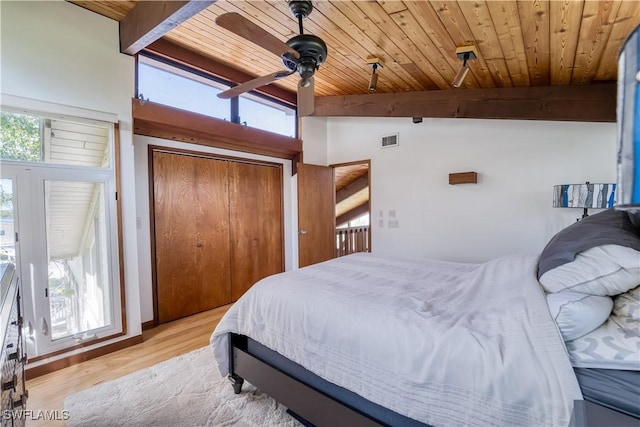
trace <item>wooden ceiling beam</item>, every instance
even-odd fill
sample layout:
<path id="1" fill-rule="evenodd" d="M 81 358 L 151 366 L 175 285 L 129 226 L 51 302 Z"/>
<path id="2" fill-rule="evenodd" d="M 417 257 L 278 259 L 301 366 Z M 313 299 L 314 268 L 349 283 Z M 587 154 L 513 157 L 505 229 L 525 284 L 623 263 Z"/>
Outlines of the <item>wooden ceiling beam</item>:
<path id="1" fill-rule="evenodd" d="M 360 191 L 366 189 L 369 184 L 369 179 L 368 174 L 359 178 L 342 189 L 336 192 L 336 204 L 341 202 L 354 195 Z"/>
<path id="2" fill-rule="evenodd" d="M 215 0 L 193 0 L 189 1 L 139 1 L 120 22 L 120 52 L 131 55 L 135 54 L 163 36 L 168 32 L 215 2 Z"/>
<path id="3" fill-rule="evenodd" d="M 503 119 L 596 122 L 616 122 L 616 100 L 617 88 L 615 83 L 603 83 L 601 84 L 561 86 L 526 87 L 481 89 L 448 90 L 321 97 L 316 97 L 313 116 L 396 117 Z"/>

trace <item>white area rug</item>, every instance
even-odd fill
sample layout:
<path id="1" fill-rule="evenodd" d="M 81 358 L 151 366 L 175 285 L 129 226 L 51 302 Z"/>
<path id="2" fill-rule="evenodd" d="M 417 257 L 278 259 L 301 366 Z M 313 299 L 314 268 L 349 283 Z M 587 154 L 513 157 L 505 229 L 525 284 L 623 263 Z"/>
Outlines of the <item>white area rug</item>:
<path id="1" fill-rule="evenodd" d="M 284 407 L 245 381 L 240 395 L 234 395 L 230 382 L 218 373 L 210 346 L 190 352 L 115 380 L 69 396 L 65 399 L 64 409 L 69 411 L 70 419 L 66 422 L 66 426 L 90 426 L 94 427 L 111 426 L 231 426 L 299 426 L 300 424 L 287 414 Z"/>

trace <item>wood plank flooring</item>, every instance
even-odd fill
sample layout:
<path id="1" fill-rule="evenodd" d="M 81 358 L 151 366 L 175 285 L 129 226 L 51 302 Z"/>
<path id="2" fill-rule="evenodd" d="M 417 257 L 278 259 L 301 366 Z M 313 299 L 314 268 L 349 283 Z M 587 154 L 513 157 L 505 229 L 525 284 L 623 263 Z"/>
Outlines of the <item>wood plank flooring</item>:
<path id="1" fill-rule="evenodd" d="M 230 305 L 228 305 L 161 325 L 143 333 L 143 343 L 124 349 L 26 381 L 29 394 L 27 409 L 33 411 L 58 411 L 62 414 L 64 400 L 67 396 L 128 374 L 202 347 L 208 345 L 212 332 Z M 64 421 L 27 420 L 26 426 L 64 426 Z"/>

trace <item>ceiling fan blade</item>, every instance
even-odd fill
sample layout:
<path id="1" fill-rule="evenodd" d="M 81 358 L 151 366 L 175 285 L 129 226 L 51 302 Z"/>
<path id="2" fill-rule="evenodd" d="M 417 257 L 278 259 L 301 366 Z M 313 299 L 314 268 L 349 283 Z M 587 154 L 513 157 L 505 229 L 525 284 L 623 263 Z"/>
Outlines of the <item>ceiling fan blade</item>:
<path id="1" fill-rule="evenodd" d="M 298 116 L 303 117 L 308 116 L 312 114 L 314 110 L 314 76 L 308 79 L 308 86 L 302 86 L 303 80 L 301 79 L 298 84 L 297 99 Z"/>
<path id="2" fill-rule="evenodd" d="M 216 18 L 216 24 L 279 56 L 285 53 L 289 53 L 293 58 L 298 59 L 300 56 L 298 52 L 271 34 L 241 15 L 235 12 L 230 12 L 221 15 Z"/>
<path id="3" fill-rule="evenodd" d="M 288 76 L 294 72 L 286 71 L 280 71 L 250 80 L 226 90 L 218 94 L 216 96 L 223 99 L 227 99 L 235 97 L 259 87 L 267 85 L 275 81 Z"/>

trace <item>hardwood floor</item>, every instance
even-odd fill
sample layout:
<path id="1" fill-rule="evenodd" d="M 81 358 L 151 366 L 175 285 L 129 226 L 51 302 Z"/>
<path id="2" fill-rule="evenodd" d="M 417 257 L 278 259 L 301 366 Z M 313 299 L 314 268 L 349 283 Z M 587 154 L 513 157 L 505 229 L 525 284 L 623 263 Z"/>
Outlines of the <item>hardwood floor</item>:
<path id="1" fill-rule="evenodd" d="M 72 366 L 27 381 L 28 396 L 27 409 L 33 411 L 57 411 L 62 414 L 64 399 L 69 395 L 117 378 L 207 345 L 214 329 L 230 305 L 228 305 L 164 324 L 143 333 L 143 343 L 124 349 Z M 64 426 L 64 421 L 27 420 L 26 426 Z"/>

